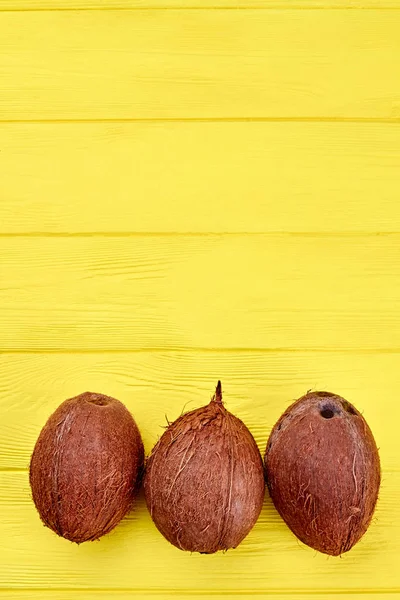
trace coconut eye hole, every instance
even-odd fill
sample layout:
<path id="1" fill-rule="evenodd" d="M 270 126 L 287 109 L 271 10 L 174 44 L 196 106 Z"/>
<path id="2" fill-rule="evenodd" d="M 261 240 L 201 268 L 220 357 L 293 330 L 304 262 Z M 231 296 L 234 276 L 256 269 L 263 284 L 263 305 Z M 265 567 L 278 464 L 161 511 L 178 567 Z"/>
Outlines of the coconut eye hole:
<path id="1" fill-rule="evenodd" d="M 330 419 L 334 417 L 334 411 L 331 409 L 327 407 L 325 407 L 320 410 L 320 415 L 325 419 Z"/>
<path id="2" fill-rule="evenodd" d="M 342 401 L 342 405 L 345 411 L 352 415 L 358 416 L 356 415 L 358 414 L 357 411 L 355 409 L 348 401 L 344 400 Z"/>

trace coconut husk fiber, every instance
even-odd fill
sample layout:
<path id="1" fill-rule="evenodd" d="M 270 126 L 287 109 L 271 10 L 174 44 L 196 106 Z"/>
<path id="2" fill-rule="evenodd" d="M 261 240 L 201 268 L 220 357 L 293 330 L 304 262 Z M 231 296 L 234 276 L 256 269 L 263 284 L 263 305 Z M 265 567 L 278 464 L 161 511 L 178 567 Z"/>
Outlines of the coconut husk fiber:
<path id="1" fill-rule="evenodd" d="M 112 530 L 131 508 L 143 468 L 144 452 L 140 433 L 130 413 L 122 403 L 115 399 L 101 394 L 87 392 L 62 403 L 50 417 L 40 433 L 32 455 L 30 467 L 30 481 L 34 503 L 44 524 L 62 537 L 78 543 L 97 539 Z"/>
<path id="2" fill-rule="evenodd" d="M 178 548 L 192 552 L 211 553 L 236 547 L 248 534 L 257 520 L 263 503 L 265 485 L 262 460 L 254 438 L 242 421 L 225 409 L 222 400 L 221 384 L 219 381 L 215 394 L 208 405 L 182 415 L 168 427 L 154 448 L 147 463 L 144 485 L 146 501 L 154 522 L 166 539 Z"/>
<path id="3" fill-rule="evenodd" d="M 342 397 L 328 392 L 310 392 L 298 400 L 287 409 L 275 425 L 269 438 L 265 455 L 265 464 L 269 491 L 276 508 L 293 533 L 304 543 L 321 552 L 336 556 L 348 551 L 359 541 L 369 526 L 377 501 L 380 483 L 380 463 L 377 447 L 372 433 L 366 421 L 357 409 Z"/>

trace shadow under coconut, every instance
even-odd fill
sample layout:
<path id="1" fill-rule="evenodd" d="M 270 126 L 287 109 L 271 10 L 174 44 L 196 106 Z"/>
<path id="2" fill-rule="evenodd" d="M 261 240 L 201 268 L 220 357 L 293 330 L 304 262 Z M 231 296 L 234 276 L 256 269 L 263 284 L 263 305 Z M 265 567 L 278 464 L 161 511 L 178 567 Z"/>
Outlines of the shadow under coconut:
<path id="1" fill-rule="evenodd" d="M 133 505 L 130 510 L 121 521 L 120 524 L 112 531 L 116 531 L 122 525 L 127 522 L 135 522 L 140 520 L 148 515 L 147 509 L 144 496 L 143 486 L 141 485 L 139 490 L 137 494 Z"/>
<path id="2" fill-rule="evenodd" d="M 88 541 L 78 545 L 72 542 L 65 541 L 70 544 L 71 548 L 76 548 L 82 558 L 99 557 L 99 551 L 103 555 L 109 552 L 121 552 L 121 548 L 129 548 L 129 551 L 135 552 L 143 543 L 143 538 L 147 531 L 148 527 L 148 513 L 142 489 L 141 489 L 138 494 L 131 509 L 123 518 L 114 529 L 99 539 L 92 541 Z"/>
<path id="3" fill-rule="evenodd" d="M 252 551 L 258 550 L 264 554 L 272 553 L 276 553 L 278 549 L 282 549 L 282 543 L 287 547 L 299 541 L 296 538 L 288 528 L 277 511 L 272 501 L 268 491 L 268 487 L 266 485 L 264 500 L 261 512 L 258 521 L 249 535 L 244 541 Z"/>

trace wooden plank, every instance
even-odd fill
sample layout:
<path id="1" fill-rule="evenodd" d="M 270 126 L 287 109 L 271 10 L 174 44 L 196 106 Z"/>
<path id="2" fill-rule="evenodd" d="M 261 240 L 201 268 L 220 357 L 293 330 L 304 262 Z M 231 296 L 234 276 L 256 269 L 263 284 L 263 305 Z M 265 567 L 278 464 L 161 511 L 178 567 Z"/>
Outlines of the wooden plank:
<path id="1" fill-rule="evenodd" d="M 8 598 L 11 591 L 13 600 L 48 600 L 72 600 L 76 598 L 87 600 L 127 600 L 143 600 L 176 597 L 176 590 L 163 590 L 158 592 L 148 591 L 139 592 L 135 589 L 121 591 L 116 589 L 100 590 L 61 590 L 52 588 L 30 589 L 25 588 L 21 590 L 14 588 L 0 591 L 0 598 Z M 278 590 L 272 591 L 253 592 L 249 594 L 240 592 L 233 595 L 233 591 L 223 592 L 211 595 L 213 600 L 229 600 L 233 597 L 243 600 L 261 599 L 275 597 L 280 600 L 300 600 L 304 592 L 282 593 Z M 368 600 L 400 600 L 400 592 L 381 592 L 368 590 Z M 180 600 L 208 600 L 210 596 L 210 591 L 203 593 L 192 590 L 187 590 L 179 594 Z M 337 595 L 342 600 L 365 600 L 365 593 L 344 592 L 340 591 Z M 327 593 L 317 594 L 310 590 L 311 600 L 326 600 Z"/>
<path id="2" fill-rule="evenodd" d="M 208 9 L 212 8 L 233 9 L 306 9 L 326 9 L 330 8 L 339 9 L 395 9 L 400 7 L 399 0 L 201 0 L 142 0 L 75 0 L 71 1 L 65 0 L 1 0 L 0 11 L 7 11 L 68 10 L 111 10 L 164 9 Z"/>
<path id="3" fill-rule="evenodd" d="M 78 546 L 59 538 L 41 524 L 30 497 L 29 483 L 26 473 L 0 473 L 0 487 L 1 491 L 0 518 L 1 525 L 0 552 L 2 559 L 0 575 L 0 586 L 10 589 L 35 588 L 78 589 L 133 589 L 142 592 L 157 592 L 161 595 L 164 590 L 187 593 L 235 594 L 289 593 L 295 591 L 306 593 L 341 592 L 398 591 L 399 578 L 397 565 L 400 548 L 400 506 L 398 500 L 400 489 L 400 472 L 396 471 L 386 475 L 374 521 L 366 535 L 352 551 L 341 558 L 331 559 L 300 544 L 283 523 L 267 498 L 259 520 L 252 532 L 236 550 L 207 556 L 185 553 L 175 548 L 165 541 L 152 523 L 142 497 L 138 502 L 137 509 L 110 534 L 97 543 L 89 543 Z"/>
<path id="4" fill-rule="evenodd" d="M 400 418 L 400 406 L 392 400 L 397 395 L 399 354 L 395 353 L 285 352 L 211 352 L 166 352 L 62 354 L 0 354 L 0 409 L 2 416 L 0 423 L 0 469 L 27 469 L 32 451 L 40 430 L 50 415 L 63 400 L 87 390 L 105 393 L 123 401 L 136 419 L 148 454 L 160 436 L 167 419 L 172 422 L 185 410 L 190 410 L 207 403 L 219 377 L 222 382 L 226 406 L 249 426 L 263 454 L 271 428 L 287 406 L 310 389 L 328 390 L 341 394 L 355 404 L 367 419 L 375 435 L 384 469 L 389 472 L 400 470 L 397 424 Z"/>
<path id="5" fill-rule="evenodd" d="M 270 10 L 110 11 L 20 11 L 0 13 L 0 71 L 2 75 L 0 105 L 0 120 L 115 119 L 269 118 L 400 119 L 400 78 L 396 76 L 400 55 L 399 43 L 400 12 L 380 10 Z"/>
<path id="6" fill-rule="evenodd" d="M 0 124 L 2 178 L 0 185 L 0 233 L 46 232 L 125 232 L 130 229 L 136 232 L 183 232 L 350 231 L 367 232 L 400 230 L 400 126 L 391 124 L 263 122 L 215 123 L 148 123 Z"/>
<path id="7" fill-rule="evenodd" d="M 371 528 L 357 547 L 340 560 L 328 559 L 300 545 L 280 520 L 268 499 L 255 528 L 238 550 L 208 557 L 182 553 L 165 542 L 152 524 L 141 496 L 136 510 L 113 533 L 97 543 L 76 546 L 58 538 L 42 526 L 31 501 L 27 472 L 0 471 L 0 595 L 37 599 L 38 597 L 65 600 L 68 594 L 90 599 L 100 588 L 106 597 L 168 597 L 172 595 L 206 598 L 211 593 L 219 600 L 233 592 L 244 600 L 271 594 L 286 600 L 303 595 L 348 594 L 367 592 L 376 600 L 383 594 L 398 590 L 397 558 L 400 550 L 400 520 L 397 422 L 400 417 L 398 403 L 391 401 L 397 392 L 398 354 L 368 353 L 283 353 L 198 353 L 176 352 L 157 354 L 149 352 L 134 354 L 23 354 L 2 356 L 0 387 L 0 447 L 1 467 L 8 469 L 25 467 L 35 439 L 44 421 L 62 399 L 87 388 L 110 393 L 123 400 L 135 416 L 148 450 L 155 441 L 167 414 L 170 419 L 176 418 L 185 406 L 187 410 L 207 402 L 217 376 L 223 378 L 226 406 L 247 423 L 262 448 L 274 422 L 290 401 L 312 386 L 334 390 L 347 396 L 363 411 L 379 443 L 384 473 L 379 505 Z"/>
<path id="8" fill-rule="evenodd" d="M 141 600 L 176 597 L 176 592 L 173 590 L 163 590 L 160 592 L 138 592 L 134 589 L 122 591 L 114 590 L 99 590 L 93 591 L 84 589 L 84 600 L 109 600 L 113 599 L 124 600 L 132 600 L 133 596 L 136 600 Z M 65 591 L 50 589 L 31 590 L 31 589 L 16 590 L 12 588 L 12 600 L 40 600 L 50 598 L 53 600 L 70 600 L 74 598 L 82 598 L 82 591 Z M 282 594 L 277 590 L 276 592 L 264 591 L 249 594 L 243 593 L 234 594 L 240 600 L 251 600 L 255 597 L 258 599 L 276 597 L 280 600 L 300 600 L 302 593 L 295 592 L 287 594 Z M 180 592 L 180 600 L 208 600 L 210 597 L 210 592 L 200 593 L 190 590 L 191 591 Z M 372 592 L 368 591 L 368 600 L 398 600 L 400 597 L 400 593 L 392 592 L 388 593 Z M 365 600 L 365 593 L 340 592 L 340 600 Z M 225 593 L 212 594 L 213 600 L 230 600 L 233 595 L 233 591 Z M 316 594 L 310 591 L 313 600 L 326 600 L 327 596 L 325 593 L 321 594 Z M 0 597 L 8 597 L 10 590 L 0 591 Z"/>
<path id="9" fill-rule="evenodd" d="M 113 9 L 126 10 L 149 9 L 207 9 L 212 8 L 235 9 L 252 9 L 256 8 L 260 9 L 325 9 L 329 8 L 342 9 L 395 9 L 400 7 L 399 0 L 283 0 L 202 0 L 201 4 L 198 0 L 84 0 L 2 0 L 0 11 L 6 11 L 67 10 L 108 10 Z"/>
<path id="10" fill-rule="evenodd" d="M 400 348 L 400 235 L 275 235 L 201 235 L 197 236 L 139 235 L 124 237 L 13 237 L 0 239 L 0 322 L 3 350 L 76 350 L 80 351 L 197 348 L 250 349 L 376 349 L 391 350 Z"/>

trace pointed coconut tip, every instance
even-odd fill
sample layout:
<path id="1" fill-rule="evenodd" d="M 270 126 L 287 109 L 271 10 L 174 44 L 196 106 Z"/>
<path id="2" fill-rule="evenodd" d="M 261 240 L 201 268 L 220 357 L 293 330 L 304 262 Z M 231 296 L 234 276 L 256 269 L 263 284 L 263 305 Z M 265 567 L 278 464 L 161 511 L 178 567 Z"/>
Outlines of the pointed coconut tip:
<path id="1" fill-rule="evenodd" d="M 218 380 L 214 396 L 212 398 L 212 402 L 215 402 L 219 404 L 223 404 L 222 397 L 222 385 L 220 380 Z"/>

